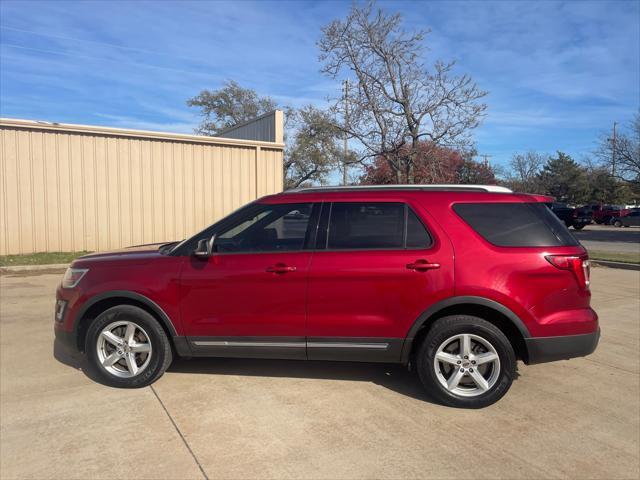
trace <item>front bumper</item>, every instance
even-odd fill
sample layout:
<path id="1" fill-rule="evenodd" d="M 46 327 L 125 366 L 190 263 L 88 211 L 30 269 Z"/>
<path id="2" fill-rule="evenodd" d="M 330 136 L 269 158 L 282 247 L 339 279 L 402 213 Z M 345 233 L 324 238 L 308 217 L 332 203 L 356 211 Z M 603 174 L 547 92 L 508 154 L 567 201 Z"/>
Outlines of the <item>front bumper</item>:
<path id="1" fill-rule="evenodd" d="M 56 342 L 63 346 L 67 350 L 71 352 L 78 352 L 75 335 L 71 332 L 65 331 L 59 328 L 54 328 Z"/>
<path id="2" fill-rule="evenodd" d="M 525 339 L 528 355 L 527 364 L 534 364 L 562 360 L 589 355 L 595 350 L 598 344 L 600 336 L 600 328 L 593 333 L 576 335 L 530 338 Z"/>

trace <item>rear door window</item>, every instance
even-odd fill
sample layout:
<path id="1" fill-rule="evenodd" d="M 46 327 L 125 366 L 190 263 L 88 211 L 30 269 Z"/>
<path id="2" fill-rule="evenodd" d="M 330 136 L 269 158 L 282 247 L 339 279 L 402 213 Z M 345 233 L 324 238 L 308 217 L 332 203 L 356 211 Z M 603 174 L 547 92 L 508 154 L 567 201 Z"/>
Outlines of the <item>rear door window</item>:
<path id="1" fill-rule="evenodd" d="M 575 246 L 580 244 L 551 210 L 544 203 L 482 203 L 472 204 L 457 204 L 453 206 L 454 211 L 480 235 L 486 240 L 494 245 L 504 247 L 542 247 Z"/>
<path id="2" fill-rule="evenodd" d="M 328 229 L 327 248 L 336 250 L 347 249 L 386 249 L 427 248 L 431 243 L 431 237 L 422 223 L 414 212 L 405 203 L 381 203 L 367 202 L 339 203 L 332 203 Z"/>

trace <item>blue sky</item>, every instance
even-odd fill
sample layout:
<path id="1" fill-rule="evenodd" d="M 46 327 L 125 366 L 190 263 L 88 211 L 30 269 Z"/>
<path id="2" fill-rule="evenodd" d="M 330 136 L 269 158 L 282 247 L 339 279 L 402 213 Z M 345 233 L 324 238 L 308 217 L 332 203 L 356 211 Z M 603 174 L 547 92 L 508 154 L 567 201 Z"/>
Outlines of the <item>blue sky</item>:
<path id="1" fill-rule="evenodd" d="M 266 2 L 169 2 L 109 2 L 19 1 L 3 0 L 0 4 L 0 115 L 7 117 L 191 133 L 199 120 L 197 112 L 185 106 L 185 100 L 204 88 L 217 89 L 228 78 L 284 103 L 297 106 L 309 103 L 324 106 L 326 97 L 335 93 L 340 86 L 320 74 L 316 43 L 322 25 L 347 13 L 351 2 Z M 457 72 L 470 74 L 488 92 L 488 116 L 475 135 L 480 153 L 491 155 L 491 163 L 505 164 L 514 152 L 536 150 L 547 154 L 562 149 L 579 159 L 591 152 L 601 131 L 611 128 L 612 122 L 628 123 L 640 105 L 640 2 L 636 0 L 593 1 L 505 1 L 491 2 L 471 1 L 379 2 L 384 9 L 403 12 L 406 28 L 428 28 L 426 61 L 457 59 Z"/>

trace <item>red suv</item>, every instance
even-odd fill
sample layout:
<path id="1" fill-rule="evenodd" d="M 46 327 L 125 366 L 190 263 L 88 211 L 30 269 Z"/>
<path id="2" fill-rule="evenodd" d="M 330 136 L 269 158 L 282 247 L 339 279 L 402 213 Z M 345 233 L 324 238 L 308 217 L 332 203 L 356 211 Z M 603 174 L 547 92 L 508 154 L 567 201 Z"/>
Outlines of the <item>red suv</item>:
<path id="1" fill-rule="evenodd" d="M 244 207 L 187 240 L 177 243 L 137 246 L 113 252 L 88 255 L 73 261 L 57 291 L 55 325 L 56 337 L 85 354 L 107 384 L 120 387 L 144 387 L 160 377 L 176 355 L 184 357 L 238 357 L 379 362 L 395 362 L 414 366 L 426 388 L 444 404 L 462 407 L 481 407 L 494 403 L 507 392 L 515 375 L 517 358 L 529 364 L 587 355 L 594 351 L 599 338 L 598 315 L 590 308 L 589 263 L 585 250 L 543 202 L 548 198 L 514 193 L 500 187 L 466 186 L 306 188 L 265 197 Z"/>

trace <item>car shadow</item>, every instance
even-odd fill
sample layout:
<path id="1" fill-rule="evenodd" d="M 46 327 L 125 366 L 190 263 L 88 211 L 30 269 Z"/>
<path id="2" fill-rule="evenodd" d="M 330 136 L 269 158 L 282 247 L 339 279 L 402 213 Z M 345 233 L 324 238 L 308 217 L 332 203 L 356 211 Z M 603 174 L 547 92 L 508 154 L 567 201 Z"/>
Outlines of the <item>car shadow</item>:
<path id="1" fill-rule="evenodd" d="M 174 360 L 167 372 L 174 373 L 205 374 L 283 378 L 296 378 L 370 382 L 407 396 L 432 403 L 438 403 L 425 392 L 415 371 L 411 371 L 405 366 L 397 364 L 346 362 L 262 359 L 224 358 L 201 358 L 183 359 Z"/>
<path id="2" fill-rule="evenodd" d="M 230 358 L 174 358 L 173 362 L 166 372 L 170 374 L 186 374 L 225 375 L 255 377 L 292 378 L 369 382 L 414 399 L 434 404 L 441 405 L 441 403 L 431 396 L 423 387 L 415 370 L 400 364 L 290 360 Z M 105 385 L 83 354 L 72 352 L 56 341 L 54 345 L 54 356 L 59 362 L 81 371 L 93 381 Z M 517 369 L 515 379 L 519 377 Z"/>
<path id="3" fill-rule="evenodd" d="M 85 355 L 71 350 L 62 344 L 58 339 L 54 339 L 53 348 L 53 357 L 59 362 L 83 373 L 90 379 L 95 382 L 104 385 L 106 385 L 91 366 L 87 360 Z"/>

